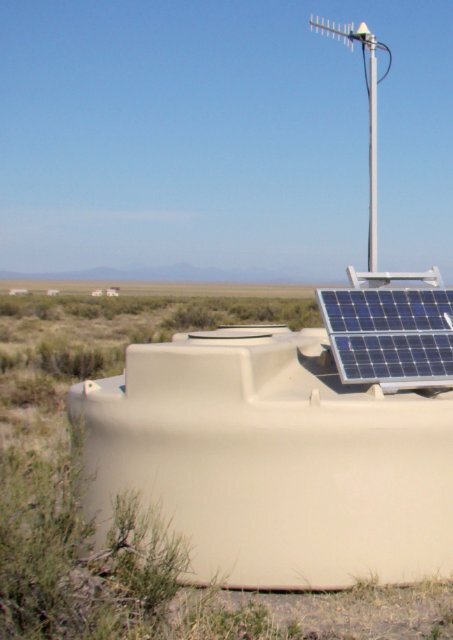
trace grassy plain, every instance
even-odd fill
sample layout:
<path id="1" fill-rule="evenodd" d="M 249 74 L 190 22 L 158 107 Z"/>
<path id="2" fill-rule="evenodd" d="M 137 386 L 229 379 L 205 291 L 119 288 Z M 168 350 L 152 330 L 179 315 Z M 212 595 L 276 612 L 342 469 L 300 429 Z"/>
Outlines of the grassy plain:
<path id="1" fill-rule="evenodd" d="M 347 592 L 327 594 L 254 594 L 223 592 L 214 587 L 203 591 L 178 587 L 177 576 L 188 560 L 183 539 L 169 536 L 158 512 L 142 512 L 137 495 L 117 496 L 116 517 L 102 553 L 93 554 L 89 547 L 90 523 L 85 522 L 79 508 L 80 472 L 77 454 L 79 445 L 66 421 L 64 401 L 69 386 L 78 380 L 116 374 L 123 370 L 125 347 L 131 342 L 156 342 L 169 339 L 174 331 L 210 328 L 229 323 L 286 323 L 293 329 L 321 325 L 311 288 L 211 285 L 143 285 L 142 291 L 121 282 L 120 298 L 92 298 L 85 292 L 107 283 L 71 283 L 66 290 L 61 283 L 27 283 L 3 283 L 5 291 L 14 286 L 35 291 L 24 297 L 0 296 L 0 606 L 0 638 L 39 640 L 45 638 L 193 640 L 332 640 L 453 638 L 453 584 L 431 580 L 410 589 L 380 587 L 374 579 Z M 39 295 L 48 288 L 59 288 L 64 294 L 54 298 Z M 144 532 L 152 532 L 147 543 Z"/>

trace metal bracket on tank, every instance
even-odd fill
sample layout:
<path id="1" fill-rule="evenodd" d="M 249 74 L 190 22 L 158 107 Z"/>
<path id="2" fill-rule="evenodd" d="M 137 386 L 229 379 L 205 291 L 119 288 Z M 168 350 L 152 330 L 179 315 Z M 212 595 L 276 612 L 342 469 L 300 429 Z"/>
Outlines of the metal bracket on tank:
<path id="1" fill-rule="evenodd" d="M 376 288 L 391 285 L 392 281 L 420 281 L 424 284 L 437 288 L 444 288 L 444 283 L 438 267 L 434 266 L 425 272 L 357 272 L 353 266 L 348 266 L 346 270 L 351 284 L 356 288 Z"/>
<path id="2" fill-rule="evenodd" d="M 453 388 L 453 380 L 447 380 L 443 381 L 437 380 L 429 381 L 425 380 L 423 381 L 402 381 L 380 382 L 380 386 L 384 395 L 396 394 L 399 390 L 431 389 L 435 388 L 444 391 L 446 391 Z"/>

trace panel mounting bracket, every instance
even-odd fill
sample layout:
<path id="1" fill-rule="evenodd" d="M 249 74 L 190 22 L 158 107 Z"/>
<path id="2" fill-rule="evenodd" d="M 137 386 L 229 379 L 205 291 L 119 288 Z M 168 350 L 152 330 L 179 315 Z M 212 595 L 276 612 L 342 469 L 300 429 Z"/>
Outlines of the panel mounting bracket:
<path id="1" fill-rule="evenodd" d="M 401 390 L 426 389 L 437 389 L 445 391 L 453 389 L 453 380 L 433 380 L 431 381 L 427 380 L 419 381 L 402 381 L 380 382 L 380 386 L 384 395 L 388 395 L 395 394 Z"/>
<path id="2" fill-rule="evenodd" d="M 353 266 L 348 266 L 346 270 L 351 284 L 356 288 L 374 288 L 385 287 L 391 285 L 392 281 L 420 281 L 420 287 L 427 285 L 437 288 L 445 288 L 443 280 L 438 267 L 434 266 L 425 272 L 357 272 Z"/>

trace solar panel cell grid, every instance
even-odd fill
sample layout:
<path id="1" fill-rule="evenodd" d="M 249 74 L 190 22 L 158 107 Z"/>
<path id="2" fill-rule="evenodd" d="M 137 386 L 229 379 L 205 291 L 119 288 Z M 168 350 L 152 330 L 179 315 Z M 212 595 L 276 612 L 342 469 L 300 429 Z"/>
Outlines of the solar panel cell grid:
<path id="1" fill-rule="evenodd" d="M 446 347 L 446 334 L 425 334 L 404 336 L 396 334 L 377 334 L 360 336 L 333 336 L 334 345 L 340 357 L 340 364 L 347 378 L 351 380 L 371 381 L 376 379 L 418 377 L 443 377 L 453 374 L 453 334 Z"/>
<path id="2" fill-rule="evenodd" d="M 453 329 L 453 291 L 415 291 L 389 290 L 375 291 L 321 290 L 321 299 L 326 312 L 326 317 L 328 328 L 331 332 L 343 332 L 347 333 L 365 331 L 449 331 Z"/>

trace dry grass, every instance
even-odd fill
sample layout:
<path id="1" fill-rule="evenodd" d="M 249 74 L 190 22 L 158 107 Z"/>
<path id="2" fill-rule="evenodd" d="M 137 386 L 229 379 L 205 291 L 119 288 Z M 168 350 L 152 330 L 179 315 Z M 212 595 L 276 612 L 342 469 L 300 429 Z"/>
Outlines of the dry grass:
<path id="1" fill-rule="evenodd" d="M 300 637 L 324 640 L 337 638 L 363 640 L 412 640 L 426 638 L 453 638 L 453 583 L 433 579 L 411 587 L 380 586 L 374 583 L 360 584 L 350 590 L 336 593 L 312 594 L 221 594 L 217 597 L 233 606 L 244 606 L 244 602 L 258 603 L 271 611 L 275 624 L 299 630 Z"/>
<path id="2" fill-rule="evenodd" d="M 350 590 L 336 593 L 251 593 L 222 591 L 214 587 L 204 590 L 182 589 L 173 600 L 168 616 L 171 626 L 171 638 L 197 640 L 231 638 L 235 640 L 286 640 L 292 638 L 296 640 L 414 640 L 442 638 L 453 639 L 453 583 L 443 582 L 433 579 L 411 587 L 381 587 L 374 582 L 367 584 L 361 583 Z"/>

